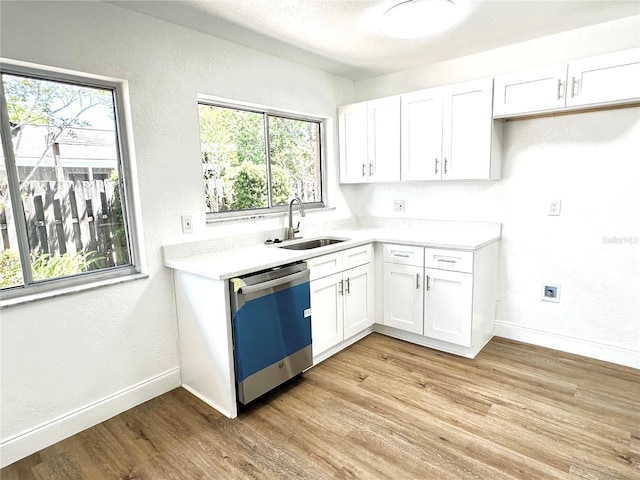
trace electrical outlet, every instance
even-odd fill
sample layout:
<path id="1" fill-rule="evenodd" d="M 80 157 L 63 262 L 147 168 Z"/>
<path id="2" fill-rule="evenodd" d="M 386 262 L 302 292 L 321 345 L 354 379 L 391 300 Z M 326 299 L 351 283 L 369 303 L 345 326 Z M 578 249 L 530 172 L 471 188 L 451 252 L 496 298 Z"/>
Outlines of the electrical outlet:
<path id="1" fill-rule="evenodd" d="M 543 284 L 542 301 L 559 303 L 560 299 L 560 285 L 555 285 L 548 284 L 544 285 Z"/>
<path id="2" fill-rule="evenodd" d="M 185 215 L 181 217 L 182 223 L 182 230 L 184 234 L 194 233 L 193 232 L 193 225 L 192 216 L 190 215 Z"/>
<path id="3" fill-rule="evenodd" d="M 561 200 L 551 200 L 549 204 L 548 215 L 551 216 L 560 216 L 561 208 Z"/>
<path id="4" fill-rule="evenodd" d="M 405 210 L 405 201 L 403 200 L 394 200 L 394 212 L 404 212 Z"/>

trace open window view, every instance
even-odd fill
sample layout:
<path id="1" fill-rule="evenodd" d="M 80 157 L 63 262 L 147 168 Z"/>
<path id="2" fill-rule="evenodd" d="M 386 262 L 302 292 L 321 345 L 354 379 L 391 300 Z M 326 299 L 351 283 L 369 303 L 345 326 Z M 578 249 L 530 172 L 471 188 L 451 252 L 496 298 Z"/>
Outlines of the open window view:
<path id="1" fill-rule="evenodd" d="M 120 179 L 120 157 L 113 90 L 2 72 L 3 126 L 2 164 L 0 168 L 0 225 L 2 234 L 0 241 L 0 287 L 4 290 L 82 274 L 131 265 L 131 256 L 123 206 L 123 195 Z"/>
<path id="2" fill-rule="evenodd" d="M 316 120 L 289 118 L 264 112 L 249 111 L 200 103 L 199 108 L 201 150 L 207 212 L 214 213 L 268 209 L 286 205 L 296 195 L 306 204 L 322 205 L 321 142 L 320 121 Z"/>

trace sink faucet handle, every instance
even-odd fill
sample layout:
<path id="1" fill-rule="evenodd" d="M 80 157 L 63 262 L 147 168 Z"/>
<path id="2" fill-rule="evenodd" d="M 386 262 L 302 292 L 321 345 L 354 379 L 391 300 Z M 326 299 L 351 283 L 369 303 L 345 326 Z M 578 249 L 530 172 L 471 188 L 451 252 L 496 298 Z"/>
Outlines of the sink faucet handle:
<path id="1" fill-rule="evenodd" d="M 299 233 L 300 223 L 300 222 L 299 220 L 295 229 L 294 228 L 294 233 Z"/>

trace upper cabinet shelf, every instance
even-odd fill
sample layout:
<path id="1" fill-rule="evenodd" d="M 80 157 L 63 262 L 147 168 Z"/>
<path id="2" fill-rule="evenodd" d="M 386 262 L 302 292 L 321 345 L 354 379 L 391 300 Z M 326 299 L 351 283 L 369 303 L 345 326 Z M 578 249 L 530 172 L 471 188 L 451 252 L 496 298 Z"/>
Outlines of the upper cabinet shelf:
<path id="1" fill-rule="evenodd" d="M 603 107 L 636 103 L 640 101 L 640 47 L 613 53 L 535 69 L 503 75 L 495 77 L 493 113 L 494 118 L 505 118 Z"/>

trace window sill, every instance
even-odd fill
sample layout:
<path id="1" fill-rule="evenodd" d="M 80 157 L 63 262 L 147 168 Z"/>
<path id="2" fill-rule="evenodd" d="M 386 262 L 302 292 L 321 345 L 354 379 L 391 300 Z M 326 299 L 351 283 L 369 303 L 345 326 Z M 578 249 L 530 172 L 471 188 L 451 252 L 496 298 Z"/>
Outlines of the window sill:
<path id="1" fill-rule="evenodd" d="M 123 275 L 109 279 L 99 280 L 93 282 L 89 282 L 81 285 L 67 286 L 48 291 L 44 291 L 35 293 L 22 295 L 14 298 L 0 300 L 0 309 L 4 309 L 10 307 L 65 295 L 101 288 L 105 286 L 139 280 L 148 278 L 148 274 L 142 273 L 131 273 L 133 274 Z"/>
<path id="2" fill-rule="evenodd" d="M 238 222 L 258 220 L 270 218 L 285 217 L 289 215 L 288 210 L 287 211 L 271 212 L 248 214 L 240 214 L 237 216 L 228 216 L 217 218 L 207 218 L 206 223 L 208 225 L 213 225 L 230 222 Z M 336 210 L 336 207 L 325 207 L 311 208 L 305 207 L 305 213 L 308 214 L 322 213 Z M 294 212 L 297 216 L 299 212 L 296 205 Z"/>

